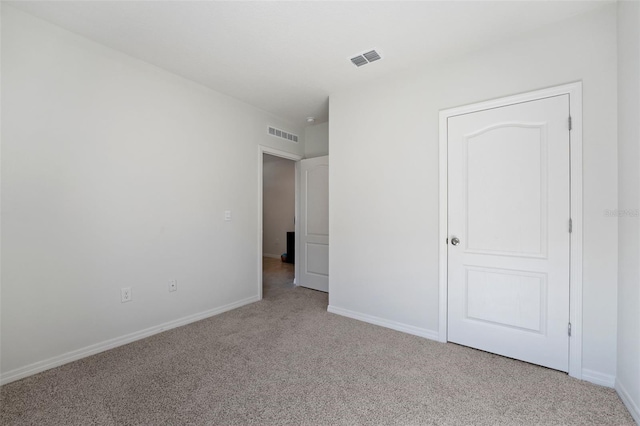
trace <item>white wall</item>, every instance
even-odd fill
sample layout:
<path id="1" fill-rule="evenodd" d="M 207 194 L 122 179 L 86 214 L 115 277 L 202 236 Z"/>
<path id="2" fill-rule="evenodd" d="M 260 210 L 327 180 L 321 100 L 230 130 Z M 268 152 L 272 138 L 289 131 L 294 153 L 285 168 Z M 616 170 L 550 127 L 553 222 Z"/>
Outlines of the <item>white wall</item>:
<path id="1" fill-rule="evenodd" d="M 312 158 L 322 156 L 329 155 L 329 122 L 317 124 L 305 127 L 305 158 Z"/>
<path id="2" fill-rule="evenodd" d="M 259 293 L 258 283 L 259 163 L 258 143 L 302 155 L 304 146 L 266 135 L 268 124 L 299 134 L 304 131 L 262 111 L 107 48 L 4 5 L 2 9 L 2 294 L 1 298 L 2 378 L 23 374 L 67 359 L 64 354 L 193 314 L 256 300 Z M 133 302 L 120 303 L 120 287 L 132 287 Z M 168 293 L 168 280 L 178 279 L 178 292 Z M 225 223 L 223 211 L 232 209 L 233 220 Z"/>
<path id="3" fill-rule="evenodd" d="M 605 209 L 615 209 L 617 205 L 616 84 L 616 7 L 609 5 L 594 12 L 525 34 L 449 62 L 376 81 L 371 87 L 357 87 L 330 96 L 330 145 L 332 166 L 330 172 L 330 306 L 365 315 L 423 335 L 436 335 L 438 328 L 438 157 L 438 114 L 439 110 L 579 80 L 583 81 L 584 109 L 584 314 L 583 369 L 591 379 L 612 385 L 616 368 L 617 242 L 617 219 L 604 216 Z"/>
<path id="4" fill-rule="evenodd" d="M 283 253 L 287 251 L 286 242 L 286 232 L 291 232 L 295 230 L 294 218 L 295 214 L 295 161 L 264 154 L 263 167 L 263 255 L 279 257 Z"/>
<path id="5" fill-rule="evenodd" d="M 619 204 L 619 253 L 618 326 L 617 369 L 616 388 L 634 416 L 636 421 L 640 424 L 640 229 L 639 218 L 635 213 L 640 207 L 640 18 L 640 2 L 620 1 L 618 5 L 618 90 Z"/>

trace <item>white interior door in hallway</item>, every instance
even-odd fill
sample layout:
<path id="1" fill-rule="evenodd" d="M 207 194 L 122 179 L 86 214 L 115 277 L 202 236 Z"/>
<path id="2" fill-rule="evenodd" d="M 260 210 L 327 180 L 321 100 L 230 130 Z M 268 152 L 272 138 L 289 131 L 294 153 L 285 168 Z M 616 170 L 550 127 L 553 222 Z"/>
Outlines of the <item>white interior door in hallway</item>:
<path id="1" fill-rule="evenodd" d="M 329 156 L 324 156 L 300 161 L 301 178 L 300 233 L 300 252 L 298 257 L 300 276 L 299 285 L 321 291 L 328 292 L 329 267 L 329 201 L 328 186 Z"/>
<path id="2" fill-rule="evenodd" d="M 570 248 L 570 154 L 569 95 L 565 94 L 456 116 L 448 118 L 448 341 L 564 371 L 569 369 Z"/>

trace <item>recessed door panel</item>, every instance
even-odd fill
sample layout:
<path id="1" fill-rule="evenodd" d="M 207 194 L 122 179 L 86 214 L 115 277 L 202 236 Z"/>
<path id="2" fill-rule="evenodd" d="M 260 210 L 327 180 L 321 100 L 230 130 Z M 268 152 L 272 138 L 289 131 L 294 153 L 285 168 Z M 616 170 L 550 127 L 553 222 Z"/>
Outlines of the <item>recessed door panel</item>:
<path id="1" fill-rule="evenodd" d="M 498 124 L 465 137 L 466 209 L 466 224 L 467 228 L 466 249 L 477 252 L 508 254 L 522 256 L 546 256 L 546 200 L 547 135 L 545 123 L 535 123 L 517 122 Z M 519 220 L 512 220 L 515 216 Z"/>
<path id="2" fill-rule="evenodd" d="M 328 276 L 329 272 L 328 267 L 329 251 L 329 247 L 325 244 L 307 243 L 307 250 L 306 273 L 324 276 Z"/>
<path id="3" fill-rule="evenodd" d="M 328 207 L 328 165 L 320 165 L 305 171 L 305 183 L 306 181 L 305 191 L 307 195 L 306 200 L 306 231 L 307 235 L 324 236 L 329 236 Z"/>
<path id="4" fill-rule="evenodd" d="M 487 322 L 499 327 L 507 327 L 539 333 L 544 333 L 546 321 L 546 311 L 545 307 L 546 295 L 546 278 L 545 274 L 490 269 L 468 268 L 466 276 L 466 291 L 465 298 L 467 319 Z"/>

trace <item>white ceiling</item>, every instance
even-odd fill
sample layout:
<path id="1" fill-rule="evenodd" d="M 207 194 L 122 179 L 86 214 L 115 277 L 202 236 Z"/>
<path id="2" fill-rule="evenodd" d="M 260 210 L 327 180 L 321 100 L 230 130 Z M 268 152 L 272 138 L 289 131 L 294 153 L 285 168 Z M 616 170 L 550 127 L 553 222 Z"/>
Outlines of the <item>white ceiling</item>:
<path id="1" fill-rule="evenodd" d="M 270 112 L 301 126 L 306 125 L 306 116 L 315 116 L 317 123 L 328 120 L 328 95 L 336 91 L 370 81 L 378 77 L 464 53 L 529 30 L 602 6 L 600 1 L 473 1 L 469 2 L 447 1 L 353 1 L 284 1 L 280 2 L 210 1 L 44 1 L 40 2 L 10 2 L 13 6 L 110 47 L 153 64 Z M 384 59 L 358 68 L 349 62 L 349 57 L 376 48 Z"/>

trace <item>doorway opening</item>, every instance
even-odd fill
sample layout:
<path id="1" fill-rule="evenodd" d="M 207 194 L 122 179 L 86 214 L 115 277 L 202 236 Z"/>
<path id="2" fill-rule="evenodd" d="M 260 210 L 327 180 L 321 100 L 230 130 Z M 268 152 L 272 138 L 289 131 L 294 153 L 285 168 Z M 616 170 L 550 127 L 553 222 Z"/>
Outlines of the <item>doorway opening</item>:
<path id="1" fill-rule="evenodd" d="M 295 256 L 298 246 L 298 225 L 295 219 L 298 215 L 299 197 L 299 191 L 298 166 L 302 156 L 260 145 L 258 149 L 258 243 L 257 274 L 258 292 L 259 298 L 263 299 L 263 268 L 267 269 L 266 273 L 276 275 L 268 275 L 278 283 L 276 287 L 295 286 L 298 268 L 295 262 Z M 293 232 L 293 245 L 289 239 L 289 251 L 287 247 L 287 232 Z M 282 254 L 287 253 L 288 260 L 295 263 L 283 262 Z"/>
<path id="2" fill-rule="evenodd" d="M 263 281 L 263 297 L 272 296 L 279 291 L 294 288 L 295 270 L 295 225 L 296 203 L 296 161 L 263 152 L 262 185 L 262 251 L 263 263 L 262 267 Z"/>

